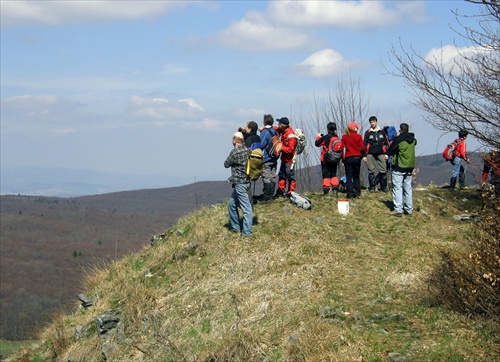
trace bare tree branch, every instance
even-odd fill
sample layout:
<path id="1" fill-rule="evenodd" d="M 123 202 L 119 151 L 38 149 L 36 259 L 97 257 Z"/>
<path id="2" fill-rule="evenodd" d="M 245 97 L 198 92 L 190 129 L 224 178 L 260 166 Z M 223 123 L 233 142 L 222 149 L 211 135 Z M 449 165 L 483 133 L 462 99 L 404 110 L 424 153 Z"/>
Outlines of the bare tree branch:
<path id="1" fill-rule="evenodd" d="M 480 13 L 472 16 L 455 14 L 462 31 L 454 31 L 471 46 L 461 48 L 455 43 L 453 47 L 445 46 L 438 52 L 424 56 L 416 52 L 411 46 L 406 50 L 400 39 L 398 51 L 394 46 L 391 47 L 390 58 L 395 70 L 388 70 L 391 74 L 404 79 L 413 96 L 412 103 L 426 112 L 425 120 L 437 129 L 450 132 L 465 129 L 482 144 L 494 148 L 500 148 L 500 34 L 499 30 L 500 16 L 500 2 L 493 0 L 468 0 L 468 2 L 476 4 L 481 7 Z M 475 18 L 477 25 L 474 29 L 460 22 L 460 18 Z M 449 61 L 450 55 L 454 55 L 452 63 Z"/>

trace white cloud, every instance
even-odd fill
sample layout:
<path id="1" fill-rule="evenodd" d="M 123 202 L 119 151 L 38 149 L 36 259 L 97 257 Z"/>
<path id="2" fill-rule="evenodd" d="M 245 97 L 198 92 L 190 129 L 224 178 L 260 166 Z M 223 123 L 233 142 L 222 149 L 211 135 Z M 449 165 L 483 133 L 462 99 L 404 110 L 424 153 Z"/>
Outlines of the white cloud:
<path id="1" fill-rule="evenodd" d="M 198 104 L 197 103 L 194 99 L 190 98 L 183 98 L 185 99 L 180 99 L 176 102 L 186 104 L 190 110 L 194 110 L 202 112 L 206 111 L 205 110 L 203 107 Z"/>
<path id="2" fill-rule="evenodd" d="M 101 22 L 124 19 L 136 19 L 156 17 L 165 13 L 184 6 L 193 2 L 189 1 L 118 1 L 101 0 L 85 1 L 41 1 L 18 0 L 14 1 L 1 1 L 1 21 L 2 27 L 37 24 L 52 25 L 61 25 L 77 23 Z"/>
<path id="3" fill-rule="evenodd" d="M 39 122 L 43 121 L 49 123 L 59 122 L 68 120 L 68 114 L 72 114 L 83 107 L 83 104 L 51 94 L 45 94 L 35 95 L 27 94 L 20 96 L 16 96 L 3 99 L 1 103 L 2 111 L 2 122 L 11 123 L 22 123 L 36 120 Z"/>
<path id="4" fill-rule="evenodd" d="M 257 122 L 261 121 L 263 119 L 263 115 L 268 113 L 270 112 L 262 109 L 254 109 L 256 108 L 246 109 L 241 108 L 234 111 L 234 115 L 239 119 L 248 119 L 248 121 L 253 120 Z"/>
<path id="5" fill-rule="evenodd" d="M 388 2 L 367 0 L 359 1 L 312 1 L 280 0 L 271 2 L 264 12 L 250 11 L 240 20 L 233 23 L 226 29 L 217 35 L 215 39 L 224 46 L 250 51 L 271 51 L 308 48 L 319 46 L 322 42 L 315 38 L 314 30 L 321 28 L 330 28 L 363 30 L 397 25 L 407 21 L 420 22 L 427 20 L 424 1 L 398 2 L 391 7 L 392 3 Z"/>
<path id="6" fill-rule="evenodd" d="M 356 61 L 348 61 L 338 52 L 332 49 L 323 49 L 313 54 L 300 63 L 295 64 L 295 68 L 300 74 L 315 77 L 326 77 L 347 71 L 351 69 L 367 66 L 368 62 Z"/>
<path id="7" fill-rule="evenodd" d="M 192 122 L 200 119 L 201 116 L 206 110 L 192 98 L 185 98 L 174 101 L 164 98 L 147 98 L 136 96 L 129 97 L 129 104 L 132 114 L 136 117 L 151 119 L 155 125 L 160 126 L 170 125 L 173 122 Z"/>
<path id="8" fill-rule="evenodd" d="M 376 1 L 368 1 L 272 1 L 267 11 L 269 13 L 268 17 L 282 24 L 305 27 L 332 27 L 348 29 L 369 29 L 373 27 L 382 27 L 401 23 L 405 19 L 409 19 L 413 21 L 422 21 L 425 17 L 425 5 L 423 1 L 413 1 L 406 3 L 397 3 L 394 8 L 387 7 L 388 2 Z"/>
<path id="9" fill-rule="evenodd" d="M 225 122 L 220 121 L 213 119 L 207 118 L 201 119 L 203 120 L 192 122 L 182 122 L 181 124 L 184 128 L 189 129 L 193 129 L 191 128 L 198 129 L 213 130 L 217 130 L 226 129 L 227 127 Z"/>
<path id="10" fill-rule="evenodd" d="M 314 41 L 309 33 L 303 30 L 280 26 L 252 19 L 243 19 L 232 24 L 225 30 L 215 37 L 216 41 L 225 46 L 231 48 L 240 49 L 248 51 L 263 52 L 275 51 L 304 48 L 311 45 Z"/>
<path id="11" fill-rule="evenodd" d="M 480 53 L 485 53 L 490 51 L 488 49 L 479 47 L 467 47 L 459 48 L 453 45 L 446 45 L 441 47 L 431 49 L 424 58 L 425 61 L 443 68 L 442 69 L 446 72 L 450 72 L 456 75 L 460 74 L 461 70 L 461 66 L 465 66 L 474 68 L 475 64 L 465 59 L 467 58 L 471 59 Z"/>

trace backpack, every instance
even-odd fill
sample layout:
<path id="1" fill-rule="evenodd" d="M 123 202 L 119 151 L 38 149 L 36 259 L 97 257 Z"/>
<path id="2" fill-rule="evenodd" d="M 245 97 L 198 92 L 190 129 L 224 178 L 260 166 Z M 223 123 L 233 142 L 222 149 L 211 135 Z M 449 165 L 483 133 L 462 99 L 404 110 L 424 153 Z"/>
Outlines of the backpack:
<path id="1" fill-rule="evenodd" d="M 251 180 L 255 180 L 259 179 L 262 173 L 264 162 L 264 156 L 263 152 L 260 148 L 256 148 L 251 150 L 249 154 L 247 163 L 246 172 L 247 177 Z"/>
<path id="2" fill-rule="evenodd" d="M 261 146 L 261 143 L 259 142 L 255 142 L 250 146 L 250 150 L 253 150 L 259 148 L 260 150 Z"/>
<path id="3" fill-rule="evenodd" d="M 270 157 L 279 157 L 281 153 L 281 150 L 283 145 L 280 137 L 275 130 L 271 131 L 271 129 L 268 131 L 271 133 L 272 137 L 270 141 L 270 142 L 266 148 L 266 151 Z"/>
<path id="4" fill-rule="evenodd" d="M 304 133 L 301 129 L 297 129 L 294 131 L 295 137 L 297 140 L 296 150 L 296 154 L 300 154 L 305 150 L 306 144 L 306 138 Z"/>
<path id="5" fill-rule="evenodd" d="M 307 210 L 311 209 L 312 205 L 311 201 L 306 197 L 299 194 L 295 192 L 291 192 L 290 195 L 290 199 L 291 203 L 300 208 Z"/>
<path id="6" fill-rule="evenodd" d="M 456 154 L 456 150 L 459 144 L 463 142 L 463 141 L 458 142 L 454 141 L 447 145 L 443 151 L 443 158 L 447 161 L 451 161 L 455 158 Z"/>
<path id="7" fill-rule="evenodd" d="M 395 127 L 393 126 L 389 126 L 386 131 L 387 137 L 389 141 L 392 141 L 397 135 L 397 131 Z"/>
<path id="8" fill-rule="evenodd" d="M 338 138 L 331 142 L 327 152 L 324 155 L 324 159 L 325 161 L 330 163 L 337 162 L 342 158 L 342 153 L 344 146 L 342 141 Z"/>

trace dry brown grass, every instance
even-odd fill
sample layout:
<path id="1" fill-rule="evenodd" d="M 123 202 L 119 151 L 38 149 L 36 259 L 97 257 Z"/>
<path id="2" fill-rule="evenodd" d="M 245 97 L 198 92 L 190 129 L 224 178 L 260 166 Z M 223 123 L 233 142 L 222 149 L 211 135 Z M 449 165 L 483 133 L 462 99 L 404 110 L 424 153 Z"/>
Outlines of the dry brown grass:
<path id="1" fill-rule="evenodd" d="M 94 306 L 60 318 L 45 330 L 42 347 L 30 353 L 42 360 L 67 361 L 99 361 L 104 342 L 92 329 L 86 337 L 76 340 L 71 336 L 77 326 L 94 325 L 97 316 L 111 310 L 120 315 L 124 332 L 111 337 L 117 347 L 108 354 L 108 360 L 118 361 L 387 361 L 389 353 L 398 353 L 413 361 L 472 361 L 495 360 L 498 352 L 497 326 L 447 309 L 436 303 L 435 295 L 429 292 L 428 278 L 441 263 L 440 254 L 443 250 L 467 249 L 467 236 L 475 226 L 473 222 L 451 220 L 452 215 L 463 213 L 464 208 L 472 212 L 479 209 L 478 193 L 469 189 L 462 194 L 462 200 L 451 198 L 448 191 L 436 188 L 414 192 L 416 211 L 412 217 L 395 218 L 389 215 L 390 195 L 378 193 L 368 194 L 355 201 L 348 216 L 338 215 L 336 200 L 311 193 L 314 208 L 309 211 L 298 209 L 285 200 L 255 207 L 254 238 L 242 238 L 230 233 L 224 226 L 227 222 L 226 205 L 216 205 L 187 216 L 167 232 L 164 240 L 90 275 L 84 292 L 96 301 Z M 57 353 L 51 353 L 57 340 Z M 58 337 L 65 336 L 65 345 Z"/>

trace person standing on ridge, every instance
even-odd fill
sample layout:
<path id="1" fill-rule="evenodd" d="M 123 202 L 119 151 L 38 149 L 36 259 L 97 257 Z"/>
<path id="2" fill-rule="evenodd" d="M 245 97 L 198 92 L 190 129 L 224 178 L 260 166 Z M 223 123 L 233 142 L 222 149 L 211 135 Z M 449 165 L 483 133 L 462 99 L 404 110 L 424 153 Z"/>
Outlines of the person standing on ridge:
<path id="1" fill-rule="evenodd" d="M 241 132 L 235 132 L 232 138 L 233 148 L 224 163 L 224 168 L 231 168 L 231 176 L 228 180 L 232 185 L 233 191 L 228 203 L 228 209 L 231 231 L 235 233 L 241 233 L 242 236 L 252 236 L 252 207 L 249 198 L 248 193 L 250 186 L 250 182 L 246 174 L 246 169 L 250 150 L 243 143 L 244 137 Z M 238 212 L 238 206 L 243 211 L 243 221 L 241 226 Z"/>
<path id="2" fill-rule="evenodd" d="M 342 141 L 344 145 L 344 153 L 343 162 L 345 167 L 346 179 L 347 198 L 355 198 L 361 196 L 360 174 L 361 164 L 361 160 L 365 153 L 365 148 L 362 136 L 357 133 L 361 126 L 354 122 L 351 122 L 348 126 L 346 132 L 342 137 Z"/>
<path id="3" fill-rule="evenodd" d="M 490 181 L 490 185 L 493 187 L 496 199 L 500 196 L 500 150 L 493 150 L 488 153 L 484 154 L 484 161 L 482 175 L 482 182 L 481 184 L 483 188 L 486 186 L 486 182 L 489 174 L 491 174 Z"/>
<path id="4" fill-rule="evenodd" d="M 388 157 L 387 155 L 388 141 L 385 133 L 378 125 L 377 117 L 372 116 L 369 118 L 370 128 L 364 133 L 364 144 L 365 142 L 366 156 L 362 159 L 367 165 L 368 171 L 369 191 L 377 191 L 377 186 L 380 182 L 380 190 L 387 193 L 387 161 Z"/>
<path id="5" fill-rule="evenodd" d="M 271 114 L 266 114 L 263 118 L 263 127 L 260 132 L 260 147 L 264 153 L 264 164 L 262 174 L 263 186 L 262 195 L 256 196 L 255 201 L 269 202 L 273 198 L 276 186 L 276 175 L 278 156 L 269 155 L 267 148 L 270 144 L 273 137 L 278 135 L 278 133 L 273 127 L 274 120 Z"/>
<path id="6" fill-rule="evenodd" d="M 463 159 L 465 161 L 470 164 L 470 160 L 467 155 L 465 139 L 466 140 L 468 136 L 468 130 L 460 130 L 458 133 L 458 137 L 455 141 L 456 147 L 453 157 L 451 161 L 452 165 L 453 165 L 452 176 L 450 180 L 450 191 L 454 191 L 457 183 L 457 178 L 459 183 L 459 187 L 465 187 L 465 168 L 461 165 Z"/>
<path id="7" fill-rule="evenodd" d="M 278 124 L 277 131 L 281 138 L 282 142 L 282 147 L 280 160 L 281 160 L 278 176 L 278 189 L 276 192 L 276 197 L 285 196 L 289 196 L 296 188 L 296 183 L 294 171 L 292 167 L 297 141 L 296 137 L 290 137 L 290 135 L 294 135 L 294 132 L 287 117 L 283 117 L 278 120 Z M 288 181 L 288 189 L 286 189 L 287 185 Z"/>
<path id="8" fill-rule="evenodd" d="M 320 161 L 322 174 L 322 182 L 323 194 L 327 195 L 331 189 L 333 192 L 334 196 L 338 196 L 339 181 L 337 174 L 338 167 L 340 159 L 333 162 L 329 162 L 325 159 L 325 155 L 332 147 L 332 143 L 337 140 L 341 142 L 340 138 L 337 135 L 336 130 L 337 128 L 335 123 L 329 122 L 327 125 L 328 134 L 324 135 L 319 132 L 314 142 L 316 147 L 321 147 Z"/>
<path id="9" fill-rule="evenodd" d="M 397 217 L 401 217 L 403 212 L 410 216 L 413 210 L 412 193 L 412 175 L 415 163 L 415 148 L 417 141 L 414 136 L 414 133 L 410 133 L 408 124 L 402 123 L 400 126 L 400 133 L 392 142 L 388 150 L 388 154 L 393 156 L 391 160 L 391 176 L 393 187 L 393 200 L 395 215 Z"/>

